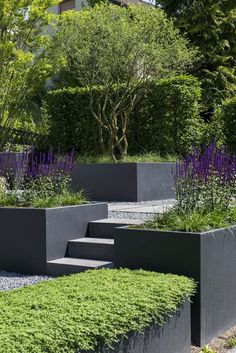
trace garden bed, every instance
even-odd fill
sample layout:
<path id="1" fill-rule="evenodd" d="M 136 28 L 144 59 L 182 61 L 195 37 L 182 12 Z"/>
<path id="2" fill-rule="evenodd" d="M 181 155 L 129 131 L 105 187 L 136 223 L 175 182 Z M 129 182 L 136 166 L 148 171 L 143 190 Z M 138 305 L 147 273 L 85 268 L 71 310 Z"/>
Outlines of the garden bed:
<path id="1" fill-rule="evenodd" d="M 88 222 L 95 220 L 106 218 L 108 213 L 107 204 L 86 204 L 85 205 L 48 208 L 41 208 L 37 209 L 31 208 L 0 208 L 0 220 L 1 224 L 0 241 L 0 269 L 3 270 L 29 274 L 47 274 L 47 262 L 65 256 L 68 239 L 69 240 L 86 236 Z"/>
<path id="2" fill-rule="evenodd" d="M 173 275 L 167 275 L 142 271 L 116 270 L 96 270 L 55 280 L 7 293 L 0 293 L 0 320 L 1 330 L 0 335 L 1 345 L 0 352 L 8 353 L 31 352 L 46 353 L 65 352 L 69 353 L 82 352 L 105 352 L 134 353 L 138 352 L 149 353 L 155 352 L 168 353 L 190 353 L 190 309 L 188 299 L 194 292 L 194 284 L 190 279 Z"/>
<path id="3" fill-rule="evenodd" d="M 136 229 L 131 229 L 125 227 L 116 229 L 115 240 L 115 265 L 119 267 L 125 267 L 133 269 L 137 269 L 141 268 L 161 272 L 185 275 L 195 279 L 199 283 L 198 292 L 194 299 L 192 307 L 192 340 L 200 346 L 207 343 L 218 334 L 235 325 L 236 323 L 236 284 L 234 279 L 236 278 L 236 227 L 231 227 L 227 229 L 218 229 L 207 232 L 197 233 Z"/>
<path id="4" fill-rule="evenodd" d="M 85 190 L 90 199 L 100 201 L 132 201 L 136 202 L 141 201 L 169 199 L 175 198 L 174 185 L 174 179 L 173 175 L 175 168 L 175 163 L 114 163 L 88 164 L 78 163 L 73 167 L 72 178 L 73 186 L 76 191 Z"/>

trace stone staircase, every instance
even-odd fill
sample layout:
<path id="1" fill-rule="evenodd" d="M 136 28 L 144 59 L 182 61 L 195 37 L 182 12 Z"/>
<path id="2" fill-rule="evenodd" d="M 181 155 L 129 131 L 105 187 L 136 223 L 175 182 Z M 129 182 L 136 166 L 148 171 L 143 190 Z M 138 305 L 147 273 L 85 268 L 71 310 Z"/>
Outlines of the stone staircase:
<path id="1" fill-rule="evenodd" d="M 140 224 L 141 221 L 130 219 L 122 219 L 108 218 L 91 222 L 88 225 L 87 236 L 69 241 L 67 247 L 65 257 L 53 260 L 47 262 L 47 271 L 49 275 L 58 276 L 72 274 L 84 271 L 89 269 L 108 268 L 114 268 L 114 236 L 115 228 L 132 224 Z"/>

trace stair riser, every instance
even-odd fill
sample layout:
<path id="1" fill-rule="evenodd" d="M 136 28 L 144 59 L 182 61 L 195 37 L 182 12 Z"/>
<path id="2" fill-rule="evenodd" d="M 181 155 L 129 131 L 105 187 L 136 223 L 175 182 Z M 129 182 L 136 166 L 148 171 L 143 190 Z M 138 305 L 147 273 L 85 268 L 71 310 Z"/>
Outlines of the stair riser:
<path id="1" fill-rule="evenodd" d="M 114 255 L 114 245 L 112 244 L 101 244 L 85 243 L 69 242 L 68 244 L 67 255 L 68 257 L 77 258 L 92 259 L 108 261 L 113 261 Z"/>
<path id="2" fill-rule="evenodd" d="M 89 237 L 100 238 L 114 239 L 115 232 L 115 228 L 124 226 L 128 226 L 127 225 L 125 222 L 124 224 L 118 223 L 102 223 L 91 222 L 88 226 L 88 235 Z"/>
<path id="3" fill-rule="evenodd" d="M 56 276 L 61 276 L 79 273 L 87 270 L 96 269 L 96 268 L 94 268 L 83 266 L 78 266 L 62 264 L 48 264 L 47 267 L 47 273 L 48 275 L 58 277 Z M 110 265 L 105 265 L 97 268 L 113 268 L 115 266 L 112 264 L 108 264 Z"/>

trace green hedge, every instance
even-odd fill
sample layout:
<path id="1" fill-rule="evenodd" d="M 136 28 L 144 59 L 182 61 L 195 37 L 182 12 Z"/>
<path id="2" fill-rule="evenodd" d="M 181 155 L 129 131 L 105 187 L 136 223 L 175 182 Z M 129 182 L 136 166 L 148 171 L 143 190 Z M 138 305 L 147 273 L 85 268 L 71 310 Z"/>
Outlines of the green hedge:
<path id="1" fill-rule="evenodd" d="M 233 153 L 236 153 L 236 95 L 234 97 L 223 102 L 221 106 L 217 109 L 214 115 L 213 120 L 211 124 L 211 139 L 215 138 L 218 142 L 228 146 Z"/>
<path id="2" fill-rule="evenodd" d="M 199 115 L 199 107 L 201 96 L 201 90 L 199 82 L 194 78 L 190 76 L 181 76 L 162 80 L 158 82 L 151 82 L 145 85 L 145 93 L 142 99 L 137 105 L 130 119 L 130 124 L 128 133 L 129 153 L 134 154 L 153 151 L 163 154 L 172 154 L 183 153 L 193 144 L 197 144 L 201 141 L 204 124 Z M 81 153 L 98 153 L 98 125 L 95 119 L 91 115 L 89 107 L 89 98 L 85 89 L 81 88 L 64 88 L 66 89 L 51 91 L 48 95 L 46 104 L 48 113 L 50 118 L 50 140 L 54 145 L 61 144 L 65 150 L 73 146 Z"/>
<path id="3" fill-rule="evenodd" d="M 204 123 L 200 117 L 199 113 L 200 109 L 201 91 L 200 85 L 196 78 L 188 76 L 182 76 L 169 79 L 164 79 L 157 83 L 150 83 L 146 90 L 146 94 L 140 105 L 137 106 L 131 119 L 130 136 L 130 152 L 135 153 L 138 151 L 156 151 L 162 154 L 179 154 L 183 153 L 190 148 L 192 144 L 196 145 L 200 144 L 204 128 Z"/>
<path id="4" fill-rule="evenodd" d="M 72 353 L 91 350 L 99 353 L 101 346 L 114 344 L 117 338 L 131 331 L 141 331 L 155 320 L 162 325 L 165 316 L 177 310 L 181 304 L 194 293 L 195 286 L 192 280 L 182 276 L 160 274 L 143 270 L 133 271 L 125 270 L 102 270 L 88 271 L 84 273 L 61 278 L 5 293 L 0 293 L 0 353 L 52 353 L 61 352 Z"/>
<path id="5" fill-rule="evenodd" d="M 67 150 L 73 147 L 82 153 L 92 153 L 97 151 L 98 133 L 98 125 L 94 117 L 91 116 L 89 105 L 89 98 L 85 89 L 81 88 L 67 88 L 49 92 L 46 102 L 46 109 L 49 116 L 49 125 L 50 133 L 49 140 L 55 148 L 60 144 L 63 150 Z"/>

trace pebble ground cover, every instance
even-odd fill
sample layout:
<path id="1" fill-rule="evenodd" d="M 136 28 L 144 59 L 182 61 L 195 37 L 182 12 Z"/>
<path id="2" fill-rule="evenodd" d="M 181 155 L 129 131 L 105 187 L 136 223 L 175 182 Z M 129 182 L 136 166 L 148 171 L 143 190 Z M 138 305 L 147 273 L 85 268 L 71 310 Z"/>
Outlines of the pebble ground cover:
<path id="1" fill-rule="evenodd" d="M 0 353 L 72 353 L 84 351 L 93 351 L 98 353 L 104 345 L 111 346 L 122 336 L 131 331 L 141 331 L 155 321 L 163 325 L 165 316 L 176 311 L 182 303 L 194 293 L 195 285 L 192 280 L 182 276 L 160 274 L 141 270 L 133 271 L 122 269 L 97 270 L 60 278 L 8 292 L 0 292 Z"/>

